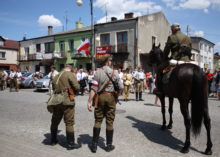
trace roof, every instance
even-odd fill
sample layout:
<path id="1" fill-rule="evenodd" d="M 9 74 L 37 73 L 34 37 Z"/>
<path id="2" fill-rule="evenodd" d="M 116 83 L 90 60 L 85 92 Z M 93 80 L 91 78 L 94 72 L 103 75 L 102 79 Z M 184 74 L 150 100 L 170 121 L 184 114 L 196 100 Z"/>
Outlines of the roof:
<path id="1" fill-rule="evenodd" d="M 88 26 L 86 27 L 75 29 L 70 30 L 62 32 L 56 33 L 50 35 L 42 36 L 34 38 L 26 39 L 27 40 L 22 40 L 19 42 L 26 41 L 36 39 L 44 38 L 49 37 L 53 37 L 61 35 L 69 34 L 73 33 L 77 33 L 82 32 L 91 31 L 91 26 Z"/>
<path id="2" fill-rule="evenodd" d="M 19 48 L 19 42 L 13 40 L 9 40 L 5 39 L 4 38 L 0 36 L 1 40 L 2 38 L 4 42 L 4 45 L 1 46 L 0 44 L 0 48 L 9 49 L 13 49 L 18 50 Z"/>
<path id="3" fill-rule="evenodd" d="M 214 46 L 215 44 L 212 42 L 202 37 L 191 36 L 191 39 L 194 40 L 202 40 L 211 44 Z"/>

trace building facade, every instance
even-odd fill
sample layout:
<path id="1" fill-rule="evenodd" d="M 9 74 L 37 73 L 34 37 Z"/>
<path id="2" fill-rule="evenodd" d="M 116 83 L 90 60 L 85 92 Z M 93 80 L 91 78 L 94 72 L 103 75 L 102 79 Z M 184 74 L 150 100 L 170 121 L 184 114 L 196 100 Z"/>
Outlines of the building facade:
<path id="1" fill-rule="evenodd" d="M 213 72 L 214 70 L 213 62 L 214 58 L 214 46 L 215 44 L 208 40 L 204 38 L 200 37 L 191 37 L 192 43 L 192 48 L 198 51 L 199 51 L 199 66 L 205 71 L 209 70 Z"/>
<path id="2" fill-rule="evenodd" d="M 49 73 L 50 69 L 50 66 L 53 65 L 55 56 L 54 55 L 54 36 L 50 35 L 48 36 L 46 36 L 37 38 L 27 39 L 20 41 L 19 61 L 19 64 L 21 71 L 27 71 L 32 72 L 41 71 L 41 72 L 46 74 Z"/>
<path id="3" fill-rule="evenodd" d="M 154 43 L 157 45 L 160 44 L 161 46 L 160 48 L 163 50 L 165 46 L 167 39 L 171 32 L 170 29 L 170 25 L 164 14 L 162 12 L 158 12 L 158 13 L 151 14 L 143 16 L 138 17 L 138 34 L 137 49 L 137 53 L 138 59 L 137 57 L 138 66 L 142 66 L 145 71 L 154 71 L 148 65 L 148 55 L 147 55 L 151 50 Z"/>
<path id="4" fill-rule="evenodd" d="M 215 53 L 214 56 L 214 71 L 216 69 L 220 69 L 220 57 L 219 53 Z"/>
<path id="5" fill-rule="evenodd" d="M 110 52 L 113 56 L 113 66 L 116 68 L 120 68 L 124 69 L 129 68 L 134 68 L 137 64 L 135 57 L 136 58 L 135 52 L 136 52 L 137 29 L 137 18 L 133 18 L 133 13 L 129 13 L 131 14 L 125 14 L 125 18 L 121 20 L 117 20 L 114 16 L 111 20 L 111 22 L 104 23 L 95 25 L 95 29 L 96 39 L 98 39 L 95 43 L 96 47 L 101 47 L 110 46 Z"/>
<path id="6" fill-rule="evenodd" d="M 66 64 L 73 65 L 71 66 L 78 68 L 76 69 L 81 69 L 81 68 L 89 70 L 92 69 L 91 54 L 92 54 L 91 49 L 91 35 L 92 37 L 91 31 L 91 27 L 83 27 L 83 25 L 79 25 L 81 26 L 77 28 L 76 29 L 65 32 L 60 33 L 55 35 L 55 54 L 56 54 L 61 57 L 57 57 L 55 60 L 55 65 L 58 70 L 61 70 Z M 90 45 L 88 48 L 90 52 L 90 54 L 88 55 L 82 52 L 78 52 L 77 50 L 82 43 L 86 41 L 87 40 L 88 40 Z"/>
<path id="7" fill-rule="evenodd" d="M 19 42 L 11 40 L 8 40 L 0 36 L 0 68 L 5 69 L 3 70 L 8 70 L 12 69 L 17 70 L 18 61 L 17 57 L 18 59 Z"/>

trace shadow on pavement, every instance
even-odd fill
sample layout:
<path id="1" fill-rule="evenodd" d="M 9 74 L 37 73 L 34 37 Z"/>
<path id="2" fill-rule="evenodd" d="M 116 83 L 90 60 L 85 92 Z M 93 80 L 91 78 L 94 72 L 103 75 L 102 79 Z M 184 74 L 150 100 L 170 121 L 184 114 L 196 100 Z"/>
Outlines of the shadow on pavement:
<path id="1" fill-rule="evenodd" d="M 64 134 L 59 135 L 60 130 L 59 132 L 58 130 L 57 140 L 58 138 L 58 144 L 63 147 L 66 148 L 67 148 L 66 136 L 62 135 Z M 45 135 L 44 133 L 45 139 L 41 142 L 46 145 L 50 145 L 51 135 L 50 133 L 46 133 Z"/>
<path id="2" fill-rule="evenodd" d="M 79 138 L 77 139 L 79 143 L 86 145 L 89 147 L 91 145 L 92 141 L 92 136 L 91 136 L 88 134 L 83 134 L 79 135 Z M 103 149 L 105 149 L 105 141 L 104 143 L 105 139 L 103 137 L 99 137 L 98 146 Z"/>
<path id="3" fill-rule="evenodd" d="M 163 145 L 175 150 L 181 150 L 181 149 L 184 145 L 184 143 L 178 139 L 172 136 L 172 132 L 170 130 L 166 130 L 164 131 L 160 130 L 161 125 L 149 122 L 142 121 L 137 119 L 136 118 L 131 116 L 127 116 L 126 118 L 133 121 L 133 127 L 136 128 L 145 135 L 146 138 L 152 142 L 157 143 L 161 145 Z M 201 153 L 201 152 L 192 147 L 189 147 L 193 150 Z"/>

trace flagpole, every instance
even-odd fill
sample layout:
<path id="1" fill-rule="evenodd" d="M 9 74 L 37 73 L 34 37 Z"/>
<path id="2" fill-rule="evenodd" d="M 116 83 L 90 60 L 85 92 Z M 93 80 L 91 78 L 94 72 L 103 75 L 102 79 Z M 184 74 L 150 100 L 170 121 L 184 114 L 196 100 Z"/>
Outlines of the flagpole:
<path id="1" fill-rule="evenodd" d="M 91 22 L 91 32 L 92 46 L 91 60 L 92 62 L 92 69 L 95 70 L 95 53 L 96 55 L 95 48 L 95 28 L 94 23 L 93 8 L 93 0 L 90 0 L 90 8 Z M 83 5 L 83 1 L 81 0 L 76 0 L 76 4 L 79 6 Z"/>

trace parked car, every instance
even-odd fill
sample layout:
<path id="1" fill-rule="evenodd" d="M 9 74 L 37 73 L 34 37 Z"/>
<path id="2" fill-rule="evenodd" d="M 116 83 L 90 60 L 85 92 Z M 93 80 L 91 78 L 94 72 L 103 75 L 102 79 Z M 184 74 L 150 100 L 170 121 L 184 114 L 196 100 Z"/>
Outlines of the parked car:
<path id="1" fill-rule="evenodd" d="M 47 75 L 41 79 L 36 81 L 36 86 L 37 90 L 49 90 L 50 77 L 49 79 L 48 75 Z"/>
<path id="2" fill-rule="evenodd" d="M 34 88 L 36 84 L 36 82 L 33 76 L 34 76 L 34 73 L 31 73 L 30 72 L 22 74 L 21 81 L 21 87 L 28 88 Z"/>

